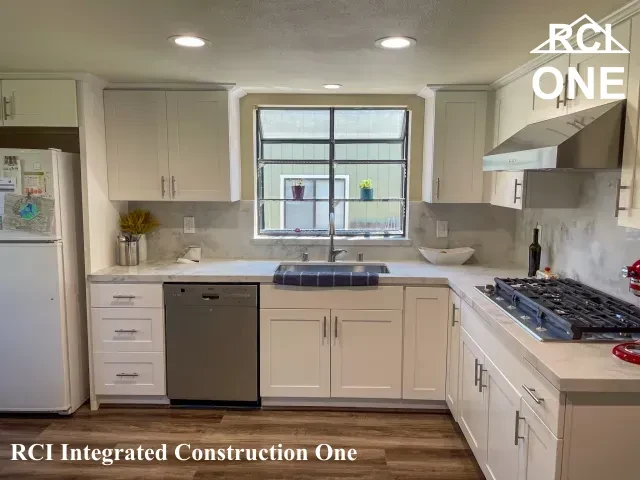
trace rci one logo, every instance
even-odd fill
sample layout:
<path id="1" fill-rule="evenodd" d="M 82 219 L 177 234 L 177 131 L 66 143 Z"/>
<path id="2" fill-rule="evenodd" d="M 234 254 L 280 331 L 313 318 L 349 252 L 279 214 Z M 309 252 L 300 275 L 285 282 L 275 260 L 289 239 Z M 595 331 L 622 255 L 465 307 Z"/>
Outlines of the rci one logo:
<path id="1" fill-rule="evenodd" d="M 534 49 L 530 53 L 587 53 L 596 54 L 605 53 L 612 54 L 616 53 L 629 54 L 628 50 L 612 36 L 612 24 L 606 24 L 603 28 L 586 14 L 570 24 L 550 24 L 549 31 L 549 39 Z M 538 97 L 547 100 L 559 97 L 564 88 L 565 75 L 556 68 L 551 66 L 545 66 L 538 69 L 533 76 L 533 90 Z M 567 87 L 567 97 L 573 100 L 576 96 L 576 85 L 587 99 L 595 99 L 595 67 L 587 67 L 585 80 L 581 75 L 577 68 L 570 66 L 566 75 Z M 603 66 L 599 68 L 600 86 L 599 99 L 624 99 L 624 94 L 610 92 L 609 87 L 622 85 L 622 78 L 612 78 L 612 75 L 624 74 L 624 67 L 616 66 Z M 543 92 L 539 82 L 544 74 L 551 74 L 555 79 L 555 88 L 550 92 Z M 603 42 L 593 39 L 588 46 L 585 39 L 601 33 Z M 572 46 L 569 40 L 574 33 L 577 29 L 575 34 L 576 48 Z"/>

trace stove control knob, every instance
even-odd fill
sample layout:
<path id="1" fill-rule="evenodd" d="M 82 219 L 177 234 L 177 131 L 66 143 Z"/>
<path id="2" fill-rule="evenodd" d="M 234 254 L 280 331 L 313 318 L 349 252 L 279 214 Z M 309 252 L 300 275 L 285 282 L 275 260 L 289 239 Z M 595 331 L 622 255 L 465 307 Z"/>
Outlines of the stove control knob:
<path id="1" fill-rule="evenodd" d="M 484 290 L 488 293 L 493 293 L 495 289 L 494 285 L 490 284 L 486 284 Z"/>

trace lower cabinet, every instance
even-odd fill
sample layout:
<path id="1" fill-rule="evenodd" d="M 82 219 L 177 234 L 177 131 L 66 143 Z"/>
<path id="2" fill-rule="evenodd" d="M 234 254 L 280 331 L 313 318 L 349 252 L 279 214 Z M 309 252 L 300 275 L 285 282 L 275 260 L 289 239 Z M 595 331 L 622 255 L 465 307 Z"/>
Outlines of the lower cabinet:
<path id="1" fill-rule="evenodd" d="M 403 385 L 402 398 L 407 399 L 441 401 L 445 399 L 445 387 L 447 371 L 447 340 L 449 320 L 449 288 L 433 287 L 406 287 L 405 292 L 404 328 Z"/>
<path id="2" fill-rule="evenodd" d="M 263 309 L 260 318 L 260 347 L 261 351 L 260 372 L 260 390 L 262 396 L 273 397 L 330 397 L 331 379 L 330 375 L 331 355 L 329 328 L 330 310 L 313 309 L 291 310 Z"/>
<path id="3" fill-rule="evenodd" d="M 482 330 L 485 326 L 476 322 L 483 322 L 474 311 L 463 305 L 463 324 L 460 330 L 458 401 L 458 423 L 487 479 L 494 480 L 560 480 L 562 440 L 558 439 L 525 399 L 513 382 L 519 382 L 526 377 L 522 366 L 506 364 L 499 350 Z M 474 338 L 469 334 L 474 331 Z"/>
<path id="4" fill-rule="evenodd" d="M 481 387 L 483 391 L 487 417 L 486 470 L 490 480 L 516 480 L 518 473 L 520 440 L 519 431 L 521 427 L 520 406 L 521 398 L 518 392 L 490 360 L 485 357 L 484 364 L 481 368 L 483 373 Z"/>
<path id="5" fill-rule="evenodd" d="M 459 373 L 461 311 L 461 298 L 451 289 L 450 296 L 450 308 L 448 320 L 448 324 L 447 359 L 445 396 L 446 402 L 455 420 L 458 421 L 458 395 Z"/>
<path id="6" fill-rule="evenodd" d="M 562 440 L 556 438 L 526 402 L 522 399 L 520 415 L 521 416 L 519 437 L 521 442 L 520 451 L 518 480 L 556 480 L 560 479 L 561 468 Z"/>
<path id="7" fill-rule="evenodd" d="M 480 370 L 484 360 L 484 353 L 469 335 L 465 329 L 461 328 L 460 339 L 460 372 L 458 396 L 458 406 L 459 424 L 469 443 L 478 463 L 482 465 L 485 461 L 486 451 L 487 421 L 484 397 L 480 387 Z"/>
<path id="8" fill-rule="evenodd" d="M 331 396 L 350 398 L 401 398 L 402 384 L 402 311 L 390 310 L 332 310 L 331 381 Z"/>
<path id="9" fill-rule="evenodd" d="M 316 397 L 369 398 L 401 398 L 402 373 L 402 310 L 280 309 L 262 309 L 260 323 L 260 362 L 261 382 L 260 392 L 263 397 L 291 397 L 312 398 Z"/>

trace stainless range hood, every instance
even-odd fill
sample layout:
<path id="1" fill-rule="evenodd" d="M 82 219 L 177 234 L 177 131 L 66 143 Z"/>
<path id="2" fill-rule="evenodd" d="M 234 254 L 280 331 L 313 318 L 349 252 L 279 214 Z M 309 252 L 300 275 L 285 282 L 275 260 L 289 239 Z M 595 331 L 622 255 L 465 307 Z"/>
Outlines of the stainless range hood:
<path id="1" fill-rule="evenodd" d="M 624 114 L 625 100 L 605 104 L 595 107 L 528 125 L 492 150 L 483 157 L 483 171 L 510 171 L 568 169 L 618 169 L 621 163 L 622 138 L 624 123 Z"/>

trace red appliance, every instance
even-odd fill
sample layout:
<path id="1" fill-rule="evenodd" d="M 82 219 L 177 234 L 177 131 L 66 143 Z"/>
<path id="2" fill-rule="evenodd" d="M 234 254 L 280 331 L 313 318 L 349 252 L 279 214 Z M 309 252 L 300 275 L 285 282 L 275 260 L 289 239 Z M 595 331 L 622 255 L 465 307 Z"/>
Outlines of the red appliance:
<path id="1" fill-rule="evenodd" d="M 632 293 L 637 296 L 640 296 L 640 260 L 638 260 L 631 266 L 627 266 L 622 269 L 622 276 L 629 279 L 629 288 Z"/>
<path id="2" fill-rule="evenodd" d="M 636 364 L 640 364 L 640 343 L 626 343 L 625 344 L 617 345 L 613 350 L 613 354 L 619 358 L 625 361 Z"/>

